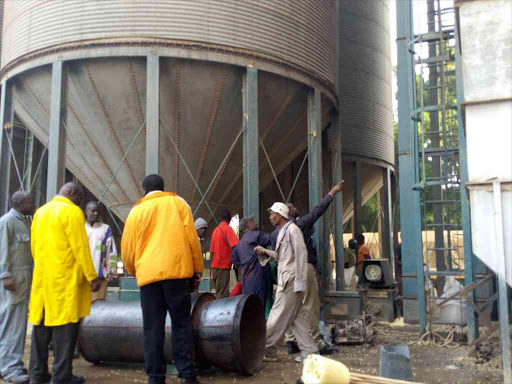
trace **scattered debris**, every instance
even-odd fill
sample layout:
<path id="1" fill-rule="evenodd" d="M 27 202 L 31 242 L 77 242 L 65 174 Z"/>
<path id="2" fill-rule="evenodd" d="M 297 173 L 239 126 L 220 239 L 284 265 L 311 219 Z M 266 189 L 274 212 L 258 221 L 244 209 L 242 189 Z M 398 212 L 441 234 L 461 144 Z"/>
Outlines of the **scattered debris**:
<path id="1" fill-rule="evenodd" d="M 362 344 L 366 344 L 373 346 L 375 343 L 376 332 L 374 331 L 375 319 L 374 315 L 363 314 L 359 319 L 353 320 L 337 321 L 331 331 L 334 341 L 336 345 Z"/>

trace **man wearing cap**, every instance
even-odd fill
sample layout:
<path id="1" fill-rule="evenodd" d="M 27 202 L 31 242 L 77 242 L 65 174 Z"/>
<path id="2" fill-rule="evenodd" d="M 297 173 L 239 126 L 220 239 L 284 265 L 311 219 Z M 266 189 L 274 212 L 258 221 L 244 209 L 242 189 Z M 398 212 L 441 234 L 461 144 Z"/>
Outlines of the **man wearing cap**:
<path id="1" fill-rule="evenodd" d="M 199 218 L 195 220 L 195 228 L 200 241 L 203 255 L 207 252 L 206 235 L 208 228 L 208 223 L 203 218 L 199 217 Z"/>
<path id="2" fill-rule="evenodd" d="M 280 228 L 277 239 L 275 251 L 268 250 L 261 246 L 255 248 L 256 253 L 275 258 L 279 264 L 278 271 L 278 286 L 274 303 L 268 319 L 266 329 L 267 337 L 264 361 L 277 361 L 277 351 L 276 347 L 290 327 L 293 331 L 302 354 L 296 358 L 296 362 L 302 362 L 307 355 L 319 352 L 318 347 L 314 341 L 311 332 L 310 320 L 302 303 L 307 287 L 307 260 L 308 254 L 302 233 L 297 225 L 289 220 L 289 208 L 283 203 L 275 203 L 269 210 L 271 224 Z M 265 264 L 268 259 L 260 263 Z"/>
<path id="3" fill-rule="evenodd" d="M 266 247 L 271 245 L 271 236 L 264 232 L 259 231 L 253 215 L 240 219 L 239 227 L 240 233 L 243 235 L 238 244 L 233 250 L 231 258 L 232 263 L 240 267 L 240 279 L 242 282 L 242 292 L 245 294 L 256 294 L 261 300 L 264 307 L 267 299 L 268 286 L 270 279 L 270 265 L 261 266 L 257 255 L 254 251 L 255 247 L 259 246 Z"/>
<path id="4" fill-rule="evenodd" d="M 333 351 L 322 339 L 319 327 L 320 315 L 320 303 L 316 273 L 316 267 L 318 260 L 316 246 L 313 237 L 314 229 L 314 225 L 326 211 L 334 199 L 334 196 L 342 190 L 344 181 L 342 181 L 333 187 L 327 195 L 315 206 L 311 212 L 305 215 L 301 216 L 296 207 L 289 203 L 288 204 L 290 219 L 299 227 L 303 234 L 304 241 L 308 250 L 307 279 L 307 288 L 304 300 L 304 305 L 311 319 L 312 334 L 320 349 L 320 354 L 324 355 L 328 354 L 332 354 Z M 289 354 L 296 354 L 299 350 L 293 332 L 289 331 L 286 335 L 285 341 L 287 342 Z M 274 234 L 274 237 L 278 235 Z"/>

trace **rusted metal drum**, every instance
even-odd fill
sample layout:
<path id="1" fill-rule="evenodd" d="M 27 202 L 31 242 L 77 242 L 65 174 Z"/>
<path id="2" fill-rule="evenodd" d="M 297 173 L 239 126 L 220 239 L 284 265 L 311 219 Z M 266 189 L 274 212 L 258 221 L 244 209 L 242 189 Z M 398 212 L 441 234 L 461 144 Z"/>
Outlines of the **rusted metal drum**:
<path id="1" fill-rule="evenodd" d="M 266 337 L 266 324 L 263 305 L 257 295 L 241 295 L 235 297 L 212 301 L 205 303 L 200 312 L 198 312 L 199 316 L 194 318 L 194 329 L 196 348 L 196 359 L 201 361 L 226 370 L 236 371 L 245 374 L 251 375 L 262 369 Z"/>
<path id="2" fill-rule="evenodd" d="M 196 361 L 224 369 L 250 375 L 259 371 L 262 367 L 266 335 L 266 327 L 263 305 L 256 295 L 244 295 L 218 300 L 210 293 L 195 293 L 192 298 L 192 319 L 194 332 Z M 81 322 L 79 338 L 80 351 L 85 360 L 92 363 L 103 362 L 115 362 L 138 363 L 144 362 L 144 343 L 142 313 L 139 302 L 111 302 L 102 301 L 92 304 L 91 315 Z M 172 363 L 172 327 L 169 317 L 166 322 L 164 352 L 167 363 Z"/>
<path id="3" fill-rule="evenodd" d="M 144 345 L 142 312 L 140 302 L 122 302 L 96 301 L 91 308 L 91 314 L 80 323 L 79 344 L 80 351 L 85 360 L 92 363 L 107 362 L 118 362 L 139 363 L 144 362 Z M 192 319 L 198 317 L 201 310 L 205 303 L 215 300 L 214 294 L 206 293 L 195 293 L 192 298 L 192 306 L 191 311 Z M 169 315 L 166 320 L 164 353 L 167 362 L 172 363 L 172 331 Z"/>

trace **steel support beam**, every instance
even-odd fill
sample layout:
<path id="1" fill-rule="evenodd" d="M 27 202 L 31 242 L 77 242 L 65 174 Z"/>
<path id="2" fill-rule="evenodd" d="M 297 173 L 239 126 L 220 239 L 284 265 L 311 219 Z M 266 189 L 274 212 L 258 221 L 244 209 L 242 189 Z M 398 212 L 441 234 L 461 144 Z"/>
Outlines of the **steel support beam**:
<path id="1" fill-rule="evenodd" d="M 460 39 L 458 26 L 456 26 L 456 40 L 455 57 L 456 79 L 457 105 L 458 134 L 459 150 L 459 161 L 460 183 L 462 221 L 463 236 L 464 258 L 465 287 L 472 284 L 476 281 L 474 260 L 476 261 L 472 248 L 471 218 L 470 207 L 466 186 L 468 179 L 467 150 L 466 141 L 466 131 L 464 125 L 462 106 L 464 99 L 463 76 L 463 68 L 461 54 Z M 478 315 L 471 305 L 466 306 L 467 312 L 467 322 L 468 344 L 479 338 L 479 322 Z M 473 289 L 468 295 L 468 299 L 476 303 L 476 296 Z M 454 11 L 458 14 L 458 8 Z"/>
<path id="2" fill-rule="evenodd" d="M 52 68 L 51 95 L 50 125 L 49 130 L 48 159 L 47 192 L 47 201 L 50 201 L 58 193 L 60 188 L 65 183 L 65 167 L 66 131 L 64 126 L 67 82 L 64 65 L 63 61 L 53 63 Z"/>
<path id="3" fill-rule="evenodd" d="M 247 68 L 247 72 L 243 75 L 243 121 L 246 127 L 243 133 L 243 176 L 244 216 L 254 215 L 255 220 L 259 223 L 259 164 L 258 153 L 259 149 L 258 96 L 258 70 L 253 68 Z"/>
<path id="4" fill-rule="evenodd" d="M 335 262 L 336 278 L 336 291 L 344 291 L 344 253 L 343 230 L 343 190 L 335 195 L 334 202 L 334 218 L 335 230 L 334 239 L 336 264 Z M 334 168 L 333 171 L 333 184 L 339 183 L 343 179 L 342 168 L 342 149 L 341 128 L 338 114 L 333 114 L 331 130 L 335 130 L 331 138 L 332 146 L 331 150 L 333 157 L 332 163 Z"/>
<path id="5" fill-rule="evenodd" d="M 382 257 L 390 260 L 391 265 L 393 262 L 393 239 L 392 206 L 391 177 L 391 171 L 388 167 L 383 170 L 383 186 L 381 190 L 380 200 L 382 211 L 382 221 L 381 219 L 382 226 L 381 245 Z"/>
<path id="6" fill-rule="evenodd" d="M 352 163 L 352 174 L 353 180 L 352 184 L 353 202 L 354 211 L 353 218 L 353 226 L 352 230 L 354 239 L 358 234 L 362 233 L 361 219 L 362 201 L 361 178 L 361 161 L 356 161 Z"/>
<path id="7" fill-rule="evenodd" d="M 27 142 L 24 162 L 25 166 L 23 172 L 24 170 L 23 181 L 23 187 L 25 191 L 29 191 L 32 183 L 33 177 L 33 169 L 34 147 L 34 143 L 35 139 L 33 134 L 26 128 Z"/>
<path id="8" fill-rule="evenodd" d="M 160 69 L 160 56 L 147 56 L 146 112 L 146 175 L 155 174 L 159 174 L 160 140 L 160 128 L 159 105 L 159 101 L 160 91 L 159 87 Z"/>
<path id="9" fill-rule="evenodd" d="M 322 186 L 323 177 L 322 170 L 322 134 L 321 111 L 321 92 L 317 88 L 308 90 L 307 103 L 308 142 L 309 190 L 309 205 L 311 210 L 318 204 L 322 196 L 323 189 Z M 319 258 L 319 264 L 324 283 L 323 293 L 327 288 L 324 282 L 328 282 L 328 269 L 326 269 L 326 262 L 325 257 L 327 253 L 324 250 L 324 226 L 323 219 L 319 219 L 315 225 L 313 238 L 317 248 L 317 254 Z"/>
<path id="10" fill-rule="evenodd" d="M 344 279 L 344 247 L 343 234 L 344 230 L 343 223 L 343 190 L 335 195 L 334 204 L 335 238 L 334 239 L 335 243 L 336 271 L 336 291 L 344 291 L 345 286 Z M 332 119 L 332 129 L 336 130 L 333 136 L 332 152 L 334 156 L 333 162 L 334 166 L 333 177 L 333 184 L 343 181 L 343 162 L 341 126 L 341 122 L 339 113 L 334 112 Z M 340 2 L 336 0 L 336 46 L 340 47 L 341 30 L 340 25 Z M 338 94 L 340 89 L 339 71 L 336 71 L 336 87 Z M 340 49 L 337 49 L 336 63 L 338 68 L 340 64 Z"/>
<path id="11" fill-rule="evenodd" d="M 415 75 L 413 58 L 409 50 L 409 42 L 413 40 L 412 10 L 413 2 L 407 1 L 396 1 L 397 10 L 398 98 L 398 143 L 401 233 L 402 243 L 403 287 L 403 296 L 408 297 L 418 297 L 418 307 L 420 331 L 422 335 L 426 330 L 426 316 L 422 244 L 421 209 L 419 193 L 413 190 L 413 186 L 419 181 L 417 158 L 417 128 L 412 119 L 412 113 L 414 109 L 415 91 L 415 86 L 413 82 Z M 417 277 L 407 277 L 415 274 Z"/>
<path id="12" fill-rule="evenodd" d="M 505 267 L 497 271 L 499 295 L 499 314 L 501 334 L 502 358 L 504 377 L 504 383 L 512 384 L 512 372 L 510 346 L 509 304 L 506 269 Z M 495 229 L 495 237 L 496 241 L 495 248 L 496 256 L 501 257 L 504 266 L 507 264 L 504 241 L 504 233 L 503 216 L 501 186 L 500 182 L 493 182 L 494 207 Z"/>
<path id="13" fill-rule="evenodd" d="M 9 137 L 11 142 L 13 141 L 13 120 L 14 116 L 13 99 L 13 86 L 9 84 L 7 80 L 2 83 L 1 93 L 0 116 L 0 201 L 0 217 L 7 212 L 9 208 L 9 200 L 12 157 L 9 145 Z"/>

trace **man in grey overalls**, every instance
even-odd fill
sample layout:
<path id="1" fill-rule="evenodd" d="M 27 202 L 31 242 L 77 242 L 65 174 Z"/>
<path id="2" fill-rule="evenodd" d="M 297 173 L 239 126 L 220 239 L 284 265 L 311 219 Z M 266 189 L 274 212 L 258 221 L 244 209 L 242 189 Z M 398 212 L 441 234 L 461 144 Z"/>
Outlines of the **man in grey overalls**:
<path id="1" fill-rule="evenodd" d="M 29 383 L 29 377 L 26 373 L 22 359 L 24 350 L 27 325 L 29 299 L 31 287 L 33 267 L 33 260 L 31 255 L 30 228 L 29 216 L 33 215 L 35 210 L 34 196 L 20 191 L 13 194 L 11 199 L 12 209 L 6 214 L 0 218 L 0 373 L 5 381 L 12 383 Z"/>

